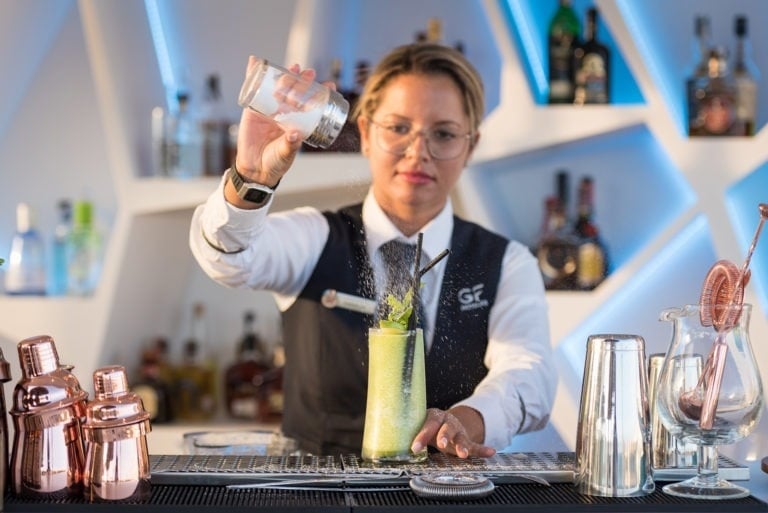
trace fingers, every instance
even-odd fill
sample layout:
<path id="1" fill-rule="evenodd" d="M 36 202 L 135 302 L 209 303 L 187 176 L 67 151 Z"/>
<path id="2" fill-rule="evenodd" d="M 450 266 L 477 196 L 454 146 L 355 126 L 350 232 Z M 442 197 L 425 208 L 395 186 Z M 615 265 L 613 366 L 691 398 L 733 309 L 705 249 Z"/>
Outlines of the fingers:
<path id="1" fill-rule="evenodd" d="M 428 409 L 427 417 L 421 430 L 414 439 L 411 450 L 417 452 L 427 445 L 432 445 L 442 452 L 455 455 L 461 458 L 476 457 L 489 457 L 496 453 L 494 449 L 475 442 L 470 439 L 465 428 L 457 417 L 450 413 L 439 409 Z"/>

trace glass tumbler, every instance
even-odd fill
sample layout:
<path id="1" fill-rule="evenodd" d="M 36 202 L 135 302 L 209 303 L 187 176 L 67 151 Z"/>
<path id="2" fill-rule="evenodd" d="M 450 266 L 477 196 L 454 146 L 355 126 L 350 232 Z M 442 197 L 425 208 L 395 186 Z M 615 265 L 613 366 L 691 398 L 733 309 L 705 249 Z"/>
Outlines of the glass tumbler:
<path id="1" fill-rule="evenodd" d="M 370 328 L 369 333 L 369 380 L 362 452 L 362 458 L 367 461 L 412 463 L 427 460 L 427 448 L 413 454 L 410 449 L 413 440 L 426 419 L 426 394 L 423 333 L 421 329 L 411 331 L 388 328 Z"/>
<path id="2" fill-rule="evenodd" d="M 264 59 L 258 59 L 256 64 L 249 72 L 242 86 L 238 102 L 241 107 L 250 109 L 272 120 L 286 130 L 296 130 L 300 132 L 306 144 L 320 148 L 326 148 L 331 145 L 340 133 L 348 115 L 349 104 L 341 94 L 319 83 L 307 80 L 301 76 Z"/>

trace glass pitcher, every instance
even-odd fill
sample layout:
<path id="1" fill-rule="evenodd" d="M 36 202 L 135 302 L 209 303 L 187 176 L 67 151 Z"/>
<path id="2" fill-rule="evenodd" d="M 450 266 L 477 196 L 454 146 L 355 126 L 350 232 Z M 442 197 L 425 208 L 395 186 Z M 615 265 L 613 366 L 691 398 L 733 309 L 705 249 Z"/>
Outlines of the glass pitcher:
<path id="1" fill-rule="evenodd" d="M 663 310 L 660 320 L 673 322 L 673 337 L 659 376 L 657 399 L 658 412 L 664 425 L 672 435 L 684 441 L 698 444 L 698 468 L 696 476 L 683 482 L 666 485 L 662 490 L 672 495 L 701 499 L 730 499 L 748 496 L 749 490 L 718 478 L 717 446 L 734 443 L 749 435 L 757 425 L 763 408 L 763 396 L 761 378 L 752 349 L 748 329 L 752 306 L 748 304 L 727 306 L 693 305 Z M 698 357 L 704 358 L 700 374 L 694 377 L 685 362 Z M 710 322 L 712 318 L 729 320 L 726 324 Z"/>

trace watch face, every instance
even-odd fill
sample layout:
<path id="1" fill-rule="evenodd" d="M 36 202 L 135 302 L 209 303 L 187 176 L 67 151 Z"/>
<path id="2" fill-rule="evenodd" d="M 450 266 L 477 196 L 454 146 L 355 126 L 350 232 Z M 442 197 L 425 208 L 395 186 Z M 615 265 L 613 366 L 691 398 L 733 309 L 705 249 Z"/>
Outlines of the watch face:
<path id="1" fill-rule="evenodd" d="M 268 192 L 256 189 L 248 188 L 243 197 L 244 200 L 255 203 L 262 203 L 268 198 L 269 194 Z"/>

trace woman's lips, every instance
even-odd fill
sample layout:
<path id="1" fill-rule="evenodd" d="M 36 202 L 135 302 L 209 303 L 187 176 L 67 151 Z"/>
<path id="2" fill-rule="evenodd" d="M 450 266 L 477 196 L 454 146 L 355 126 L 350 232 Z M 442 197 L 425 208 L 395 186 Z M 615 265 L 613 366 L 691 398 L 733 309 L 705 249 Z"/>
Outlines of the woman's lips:
<path id="1" fill-rule="evenodd" d="M 427 184 L 435 180 L 428 174 L 416 171 L 403 171 L 398 173 L 402 178 L 410 183 L 419 184 Z"/>

